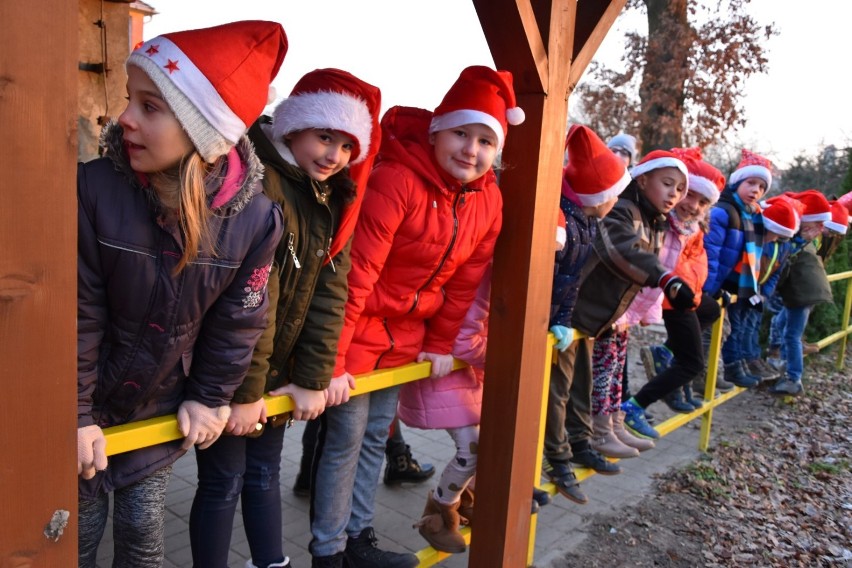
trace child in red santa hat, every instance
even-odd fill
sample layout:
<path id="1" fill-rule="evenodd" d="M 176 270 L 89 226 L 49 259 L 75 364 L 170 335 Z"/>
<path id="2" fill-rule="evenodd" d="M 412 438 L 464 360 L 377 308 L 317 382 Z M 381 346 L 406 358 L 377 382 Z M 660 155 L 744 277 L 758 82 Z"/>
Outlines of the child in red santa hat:
<path id="1" fill-rule="evenodd" d="M 705 371 L 705 352 L 701 336 L 720 316 L 719 305 L 709 295 L 700 293 L 708 273 L 706 253 L 703 246 L 704 233 L 702 226 L 709 208 L 718 201 L 726 180 L 719 170 L 704 160 L 699 148 L 677 148 L 672 151 L 682 158 L 689 172 L 689 189 L 687 195 L 668 215 L 669 227 L 659 256 L 664 265 L 674 264 L 674 273 L 683 278 L 696 293 L 694 304 L 686 309 L 676 309 L 667 301 L 663 301 L 661 315 L 668 335 L 665 345 L 652 345 L 641 349 L 640 353 L 649 381 L 632 399 L 642 409 L 661 399 L 676 412 L 690 412 L 702 406 L 700 398 L 693 395 L 691 383 Z M 650 289 L 640 292 L 627 314 L 635 314 L 630 322 L 654 323 L 656 304 L 650 309 L 645 308 L 660 292 Z"/>
<path id="2" fill-rule="evenodd" d="M 261 194 L 261 166 L 245 134 L 268 101 L 269 86 L 284 59 L 288 44 L 282 27 L 275 22 L 245 21 L 210 28 L 170 33 L 145 42 L 129 56 L 126 64 L 128 104 L 116 123 L 109 124 L 101 137 L 106 156 L 78 167 L 78 402 L 79 566 L 94 567 L 99 543 L 107 521 L 109 494 L 113 493 L 114 566 L 161 566 L 163 560 L 164 499 L 173 463 L 194 444 L 200 453 L 213 444 L 226 426 L 230 400 L 247 372 L 255 346 L 268 320 L 267 280 L 283 227 L 280 207 Z M 102 428 L 175 413 L 185 439 L 111 456 L 108 469 Z"/>
<path id="3" fill-rule="evenodd" d="M 598 362 L 602 357 L 613 362 L 612 369 L 618 368 L 626 348 L 626 333 L 619 321 L 642 287 L 660 287 L 667 298 L 681 310 L 693 305 L 694 295 L 689 285 L 662 264 L 658 256 L 667 225 L 666 214 L 686 195 L 688 171 L 684 163 L 670 151 L 656 150 L 646 155 L 631 171 L 632 180 L 620 196 L 614 207 L 598 224 L 598 230 L 593 246 L 595 254 L 590 257 L 591 266 L 586 266 L 572 318 L 572 325 L 588 337 L 577 341 L 577 348 L 573 363 L 574 385 L 588 385 L 591 390 L 593 373 L 593 347 L 591 338 L 606 345 L 606 353 L 599 353 Z M 571 398 L 578 410 L 569 415 L 567 427 L 570 445 L 570 461 L 604 474 L 620 473 L 618 466 L 606 460 L 591 444 L 593 439 L 592 408 L 581 409 L 576 405 L 593 401 L 591 392 L 578 393 L 572 388 Z M 602 406 L 608 402 L 625 411 L 625 424 L 641 437 L 654 438 L 659 436 L 647 423 L 642 410 L 631 403 L 630 411 L 622 405 L 620 399 L 621 381 L 607 380 L 614 391 L 600 393 Z M 614 412 L 611 407 L 599 424 L 606 430 Z"/>
<path id="4" fill-rule="evenodd" d="M 791 241 L 792 251 L 777 285 L 776 291 L 783 303 L 783 308 L 772 318 L 770 338 L 770 351 L 774 347 L 779 350 L 784 362 L 784 375 L 770 389 L 771 394 L 799 396 L 805 392 L 802 385 L 803 367 L 803 350 L 802 339 L 809 315 L 815 305 L 824 302 L 831 302 L 833 298 L 822 259 L 818 255 L 814 241 L 822 232 L 824 223 L 832 221 L 831 206 L 823 194 L 817 190 L 812 189 L 797 193 L 787 193 L 767 201 L 790 198 L 800 202 L 803 207 L 800 229 Z"/>
<path id="5" fill-rule="evenodd" d="M 508 124 L 520 124 L 524 113 L 516 105 L 511 74 L 481 66 L 466 67 L 434 112 L 410 107 L 392 107 L 382 119 L 383 137 L 379 157 L 371 174 L 352 244 L 352 265 L 345 319 L 328 398 L 344 399 L 353 385 L 352 375 L 419 361 L 431 361 L 431 378 L 443 377 L 452 370 L 452 347 L 490 261 L 502 220 L 502 200 L 492 166 L 506 139 Z M 389 427 L 397 409 L 399 386 L 357 396 L 324 412 L 315 460 L 310 549 L 315 566 L 341 567 L 345 558 L 348 567 L 412 567 L 420 563 L 415 555 L 385 551 L 377 548 L 373 525 L 376 489 Z M 446 494 L 440 506 L 451 528 L 459 526 L 458 501 Z"/>
<path id="6" fill-rule="evenodd" d="M 572 453 L 565 427 L 567 416 L 574 416 L 571 420 L 582 423 L 587 410 L 582 401 L 588 399 L 591 388 L 591 376 L 585 376 L 588 382 L 576 381 L 572 370 L 579 342 L 574 340 L 572 317 L 576 307 L 582 269 L 593 254 L 593 245 L 600 220 L 607 215 L 631 180 L 623 161 L 609 149 L 594 131 L 583 125 L 572 125 L 565 140 L 568 160 L 563 172 L 559 209 L 566 219 L 566 239 L 564 248 L 557 253 L 552 292 L 549 328 L 557 340 L 556 347 L 559 351 L 553 367 L 550 381 L 544 443 L 545 473 L 560 494 L 577 503 L 584 504 L 589 500 L 581 489 L 571 464 Z M 579 397 L 579 405 L 573 397 Z"/>
<path id="7" fill-rule="evenodd" d="M 199 482 L 190 517 L 190 534 L 194 565 L 226 568 L 235 508 L 240 500 L 251 557 L 247 568 L 268 568 L 290 566 L 283 552 L 279 471 L 286 420 L 267 421 L 263 394 L 292 397 L 295 407 L 292 417 L 297 420 L 313 420 L 326 408 L 346 401 L 338 397 L 327 397 L 347 295 L 347 278 L 350 268 L 349 245 L 371 165 L 379 147 L 380 90 L 341 69 L 317 69 L 300 78 L 287 98 L 277 105 L 272 116 L 261 116 L 248 133 L 265 168 L 264 193 L 283 208 L 285 235 L 277 249 L 269 297 L 274 310 L 243 384 L 234 394 L 226 435 L 205 452 L 196 452 Z M 257 424 L 265 425 L 258 435 L 253 435 Z"/>

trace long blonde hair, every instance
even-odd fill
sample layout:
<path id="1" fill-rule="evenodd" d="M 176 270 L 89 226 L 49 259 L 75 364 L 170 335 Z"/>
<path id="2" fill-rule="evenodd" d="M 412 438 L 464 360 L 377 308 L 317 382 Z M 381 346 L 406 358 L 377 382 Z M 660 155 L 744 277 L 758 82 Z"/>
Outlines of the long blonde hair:
<path id="1" fill-rule="evenodd" d="M 161 200 L 169 207 L 176 209 L 178 213 L 178 223 L 184 238 L 184 251 L 173 274 L 177 275 L 190 263 L 198 257 L 199 249 L 212 249 L 209 219 L 211 214 L 208 204 L 205 179 L 220 166 L 221 159 L 212 164 L 207 164 L 198 152 L 194 151 L 182 160 L 178 168 L 177 176 L 161 173 L 152 181 Z"/>

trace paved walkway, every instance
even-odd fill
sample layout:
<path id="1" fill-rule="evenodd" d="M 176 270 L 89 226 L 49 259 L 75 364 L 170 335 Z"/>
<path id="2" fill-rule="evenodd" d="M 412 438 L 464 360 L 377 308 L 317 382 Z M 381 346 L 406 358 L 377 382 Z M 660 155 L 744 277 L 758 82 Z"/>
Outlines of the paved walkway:
<path id="1" fill-rule="evenodd" d="M 551 504 L 543 508 L 539 516 L 536 540 L 535 565 L 542 568 L 563 557 L 586 536 L 587 520 L 594 514 L 609 513 L 623 505 L 636 503 L 650 493 L 654 475 L 687 464 L 698 456 L 698 420 L 660 440 L 656 448 L 636 458 L 620 462 L 624 471 L 618 476 L 593 476 L 582 483 L 590 501 L 586 506 L 577 505 L 557 495 Z M 422 513 L 428 491 L 434 484 L 434 479 L 424 484 L 390 488 L 379 484 L 375 526 L 381 547 L 415 552 L 425 547 L 426 543 L 412 526 Z M 308 568 L 311 560 L 307 548 L 310 537 L 308 521 L 308 499 L 296 497 L 291 490 L 298 468 L 303 424 L 297 423 L 286 434 L 282 463 L 282 504 L 284 511 L 285 550 L 295 568 Z M 166 568 L 192 566 L 188 533 L 188 519 L 195 488 L 196 470 L 194 457 L 191 453 L 176 463 L 167 498 L 166 527 Z M 453 445 L 445 431 L 425 431 L 405 428 L 404 435 L 418 461 L 434 463 L 439 471 L 453 455 Z M 235 521 L 229 564 L 230 568 L 243 568 L 249 554 L 239 511 Z M 111 567 L 112 549 L 111 533 L 109 527 L 100 548 L 98 567 Z M 631 353 L 631 383 L 634 389 L 644 383 L 645 377 L 635 353 Z M 467 553 L 444 560 L 440 567 L 467 567 Z M 671 414 L 668 409 L 656 403 L 650 410 L 661 419 Z"/>

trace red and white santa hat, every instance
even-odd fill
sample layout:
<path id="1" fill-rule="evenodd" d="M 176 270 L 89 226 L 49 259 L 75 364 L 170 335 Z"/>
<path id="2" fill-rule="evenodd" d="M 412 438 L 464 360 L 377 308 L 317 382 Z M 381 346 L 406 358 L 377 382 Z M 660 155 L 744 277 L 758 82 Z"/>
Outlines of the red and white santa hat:
<path id="1" fill-rule="evenodd" d="M 208 163 L 227 153 L 239 140 L 261 113 L 269 100 L 271 82 L 277 74 L 287 51 L 288 43 L 283 27 L 274 21 L 239 21 L 219 26 L 164 34 L 147 41 L 131 53 L 126 63 L 142 69 L 155 84 L 203 159 Z"/>
<path id="2" fill-rule="evenodd" d="M 683 174 L 685 178 L 688 178 L 689 173 L 685 164 L 677 155 L 670 151 L 660 150 L 654 150 L 645 155 L 632 169 L 630 173 L 634 180 L 641 175 L 646 174 L 654 170 L 670 167 L 678 169 Z"/>
<path id="3" fill-rule="evenodd" d="M 563 179 L 575 193 L 583 206 L 598 206 L 618 196 L 629 185 L 631 178 L 622 160 L 612 152 L 593 130 L 583 125 L 572 125 L 566 138 L 566 147 L 568 155 L 568 161 L 563 171 Z"/>
<path id="4" fill-rule="evenodd" d="M 837 199 L 837 202 L 846 208 L 850 216 L 852 216 L 852 190 Z"/>
<path id="5" fill-rule="evenodd" d="M 470 66 L 463 70 L 434 112 L 428 132 L 432 133 L 468 124 L 484 124 L 494 131 L 498 139 L 498 149 L 502 149 L 507 133 L 508 124 L 518 125 L 524 122 L 525 115 L 522 109 L 517 106 L 513 85 L 513 77 L 509 71 L 496 71 L 486 66 Z"/>
<path id="6" fill-rule="evenodd" d="M 713 203 L 717 202 L 725 184 L 725 178 L 722 172 L 704 160 L 701 149 L 697 147 L 673 148 L 672 153 L 679 157 L 686 165 L 688 172 L 688 189 L 698 192 Z"/>
<path id="7" fill-rule="evenodd" d="M 804 212 L 802 215 L 802 222 L 826 222 L 831 221 L 831 206 L 825 196 L 819 191 L 815 189 L 809 189 L 798 193 L 784 192 L 785 195 L 802 203 L 804 207 Z"/>
<path id="8" fill-rule="evenodd" d="M 791 238 L 799 231 L 801 222 L 801 217 L 804 211 L 804 206 L 802 203 L 790 198 L 785 195 L 780 195 L 769 199 L 763 203 L 762 217 L 765 229 L 786 238 Z"/>
<path id="9" fill-rule="evenodd" d="M 734 171 L 729 175 L 729 184 L 733 186 L 742 181 L 748 178 L 754 177 L 763 180 L 766 184 L 766 193 L 770 189 L 772 181 L 772 163 L 768 159 L 743 148 L 741 160 Z"/>
<path id="10" fill-rule="evenodd" d="M 848 210 L 842 204 L 837 201 L 830 202 L 831 208 L 831 220 L 824 223 L 824 227 L 840 234 L 846 234 L 848 230 L 848 226 L 850 221 L 850 216 Z"/>
<path id="11" fill-rule="evenodd" d="M 371 148 L 371 134 L 379 128 L 378 122 L 381 104 L 380 90 L 345 71 L 332 68 L 314 70 L 306 74 L 297 82 L 289 96 L 276 106 L 274 111 L 272 128 L 273 142 L 283 155 L 292 155 L 284 142 L 284 137 L 294 132 L 309 129 L 330 129 L 345 133 L 356 142 L 350 157 L 350 164 L 360 163 L 369 155 Z"/>

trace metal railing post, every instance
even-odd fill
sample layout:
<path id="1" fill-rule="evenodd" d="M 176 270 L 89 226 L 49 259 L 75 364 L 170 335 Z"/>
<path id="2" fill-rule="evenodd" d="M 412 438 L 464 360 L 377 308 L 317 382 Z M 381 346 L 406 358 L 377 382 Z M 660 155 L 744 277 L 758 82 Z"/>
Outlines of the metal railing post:
<path id="1" fill-rule="evenodd" d="M 719 367 L 719 358 L 721 350 L 723 328 L 726 311 L 723 306 L 720 311 L 720 316 L 711 328 L 711 335 L 710 346 L 708 353 L 707 369 L 706 373 L 704 399 L 705 403 L 712 401 L 715 397 L 715 390 Z M 699 450 L 703 452 L 708 450 L 712 425 L 713 409 L 711 406 L 702 416 L 699 443 Z"/>
<path id="2" fill-rule="evenodd" d="M 841 329 L 848 332 L 850 319 L 850 311 L 852 311 L 852 277 L 847 282 L 846 292 L 844 306 L 844 310 L 841 319 Z M 836 366 L 837 370 L 842 370 L 844 366 L 845 356 L 848 337 L 848 333 L 841 338 Z"/>

